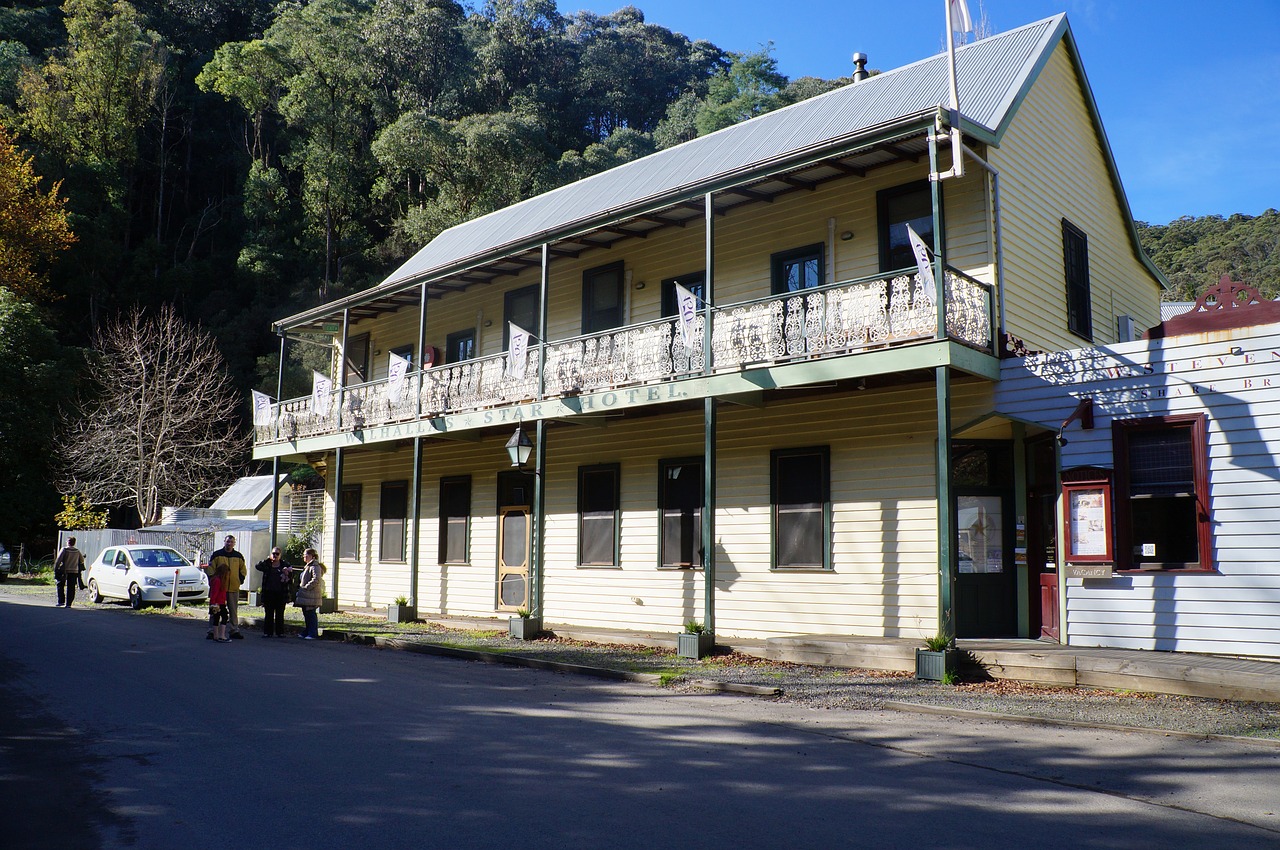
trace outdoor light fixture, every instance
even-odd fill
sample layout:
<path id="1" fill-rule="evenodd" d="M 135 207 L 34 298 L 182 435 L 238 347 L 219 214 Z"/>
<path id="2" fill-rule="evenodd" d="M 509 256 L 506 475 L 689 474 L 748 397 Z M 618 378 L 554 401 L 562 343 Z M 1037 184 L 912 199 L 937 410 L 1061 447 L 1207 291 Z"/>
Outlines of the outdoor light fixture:
<path id="1" fill-rule="evenodd" d="M 534 446 L 528 437 L 523 431 L 521 423 L 507 442 L 505 447 L 511 459 L 513 468 L 523 468 L 527 462 Z"/>
<path id="2" fill-rule="evenodd" d="M 1081 399 L 1074 411 L 1061 425 L 1057 434 L 1056 439 L 1059 446 L 1065 446 L 1068 442 L 1063 435 L 1063 431 L 1074 421 L 1080 420 L 1082 430 L 1090 430 L 1094 427 L 1093 406 L 1092 396 Z"/>

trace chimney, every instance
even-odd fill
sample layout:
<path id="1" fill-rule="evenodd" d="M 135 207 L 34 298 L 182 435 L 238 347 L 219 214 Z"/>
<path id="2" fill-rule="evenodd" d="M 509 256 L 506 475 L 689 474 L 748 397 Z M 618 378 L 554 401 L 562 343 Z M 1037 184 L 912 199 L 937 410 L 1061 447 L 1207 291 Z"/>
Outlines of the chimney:
<path id="1" fill-rule="evenodd" d="M 869 75 L 866 69 L 866 65 L 868 58 L 866 54 L 861 52 L 856 52 L 852 54 L 852 60 L 855 66 L 853 77 L 855 83 L 866 79 Z"/>

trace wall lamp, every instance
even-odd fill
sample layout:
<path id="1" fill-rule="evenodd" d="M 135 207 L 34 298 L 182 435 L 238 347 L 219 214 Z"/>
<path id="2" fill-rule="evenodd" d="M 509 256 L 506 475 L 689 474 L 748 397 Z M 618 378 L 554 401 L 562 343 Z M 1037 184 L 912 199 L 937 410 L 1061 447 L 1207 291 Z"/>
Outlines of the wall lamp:
<path id="1" fill-rule="evenodd" d="M 533 444 L 523 430 L 521 422 L 505 446 L 511 460 L 511 467 L 523 469 L 528 460 L 533 448 Z"/>
<path id="2" fill-rule="evenodd" d="M 1056 438 L 1058 446 L 1065 446 L 1068 442 L 1063 435 L 1064 430 L 1074 421 L 1080 421 L 1082 430 L 1090 430 L 1094 428 L 1093 397 L 1086 397 L 1081 399 L 1075 409 L 1067 419 L 1063 421 L 1058 431 Z"/>

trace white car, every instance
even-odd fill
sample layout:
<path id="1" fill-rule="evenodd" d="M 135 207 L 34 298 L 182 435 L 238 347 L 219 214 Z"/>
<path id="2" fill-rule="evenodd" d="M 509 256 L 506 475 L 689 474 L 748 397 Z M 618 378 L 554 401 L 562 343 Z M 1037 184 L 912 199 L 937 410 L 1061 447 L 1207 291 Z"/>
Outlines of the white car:
<path id="1" fill-rule="evenodd" d="M 106 598 L 125 599 L 135 610 L 148 603 L 167 603 L 172 599 L 175 577 L 177 581 L 177 599 L 181 602 L 202 602 L 208 599 L 209 587 L 207 575 L 177 551 L 169 547 L 153 545 L 124 545 L 105 548 L 90 565 L 86 578 L 91 598 L 96 604 Z"/>

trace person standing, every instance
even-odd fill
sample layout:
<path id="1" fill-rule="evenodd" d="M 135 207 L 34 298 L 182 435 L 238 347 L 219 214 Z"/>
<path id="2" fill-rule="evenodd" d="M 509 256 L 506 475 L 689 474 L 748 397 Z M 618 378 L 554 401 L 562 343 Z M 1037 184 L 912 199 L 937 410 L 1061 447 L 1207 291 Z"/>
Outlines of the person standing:
<path id="1" fill-rule="evenodd" d="M 324 589 L 323 576 L 327 569 L 319 560 L 315 549 L 309 548 L 304 551 L 304 566 L 295 603 L 302 609 L 304 618 L 304 632 L 299 636 L 305 639 L 315 639 L 319 638 L 317 613 L 322 601 Z"/>
<path id="2" fill-rule="evenodd" d="M 67 545 L 58 554 L 54 563 L 54 568 L 57 590 L 57 607 L 71 608 L 77 586 L 81 589 L 85 589 L 82 576 L 84 561 L 83 555 L 76 547 L 76 537 L 69 537 Z"/>
<path id="3" fill-rule="evenodd" d="M 280 547 L 273 547 L 270 557 L 256 564 L 255 569 L 262 573 L 261 594 L 264 608 L 263 637 L 284 637 L 284 610 L 287 603 L 292 567 L 288 562 L 283 560 Z"/>
<path id="4" fill-rule="evenodd" d="M 226 582 L 228 574 L 228 566 L 224 563 L 220 563 L 214 570 L 214 574 L 210 582 L 209 601 L 209 626 L 214 640 L 218 642 L 231 642 L 227 635 L 227 624 L 229 620 L 229 615 L 227 603 L 227 589 Z"/>
<path id="5" fill-rule="evenodd" d="M 238 620 L 238 603 L 240 587 L 247 576 L 246 558 L 235 549 L 236 538 L 228 534 L 224 541 L 224 547 L 216 551 L 210 558 L 209 568 L 210 574 L 216 574 L 219 566 L 224 563 L 228 568 L 224 585 L 227 595 L 226 603 L 229 615 L 230 638 L 242 640 Z"/>

